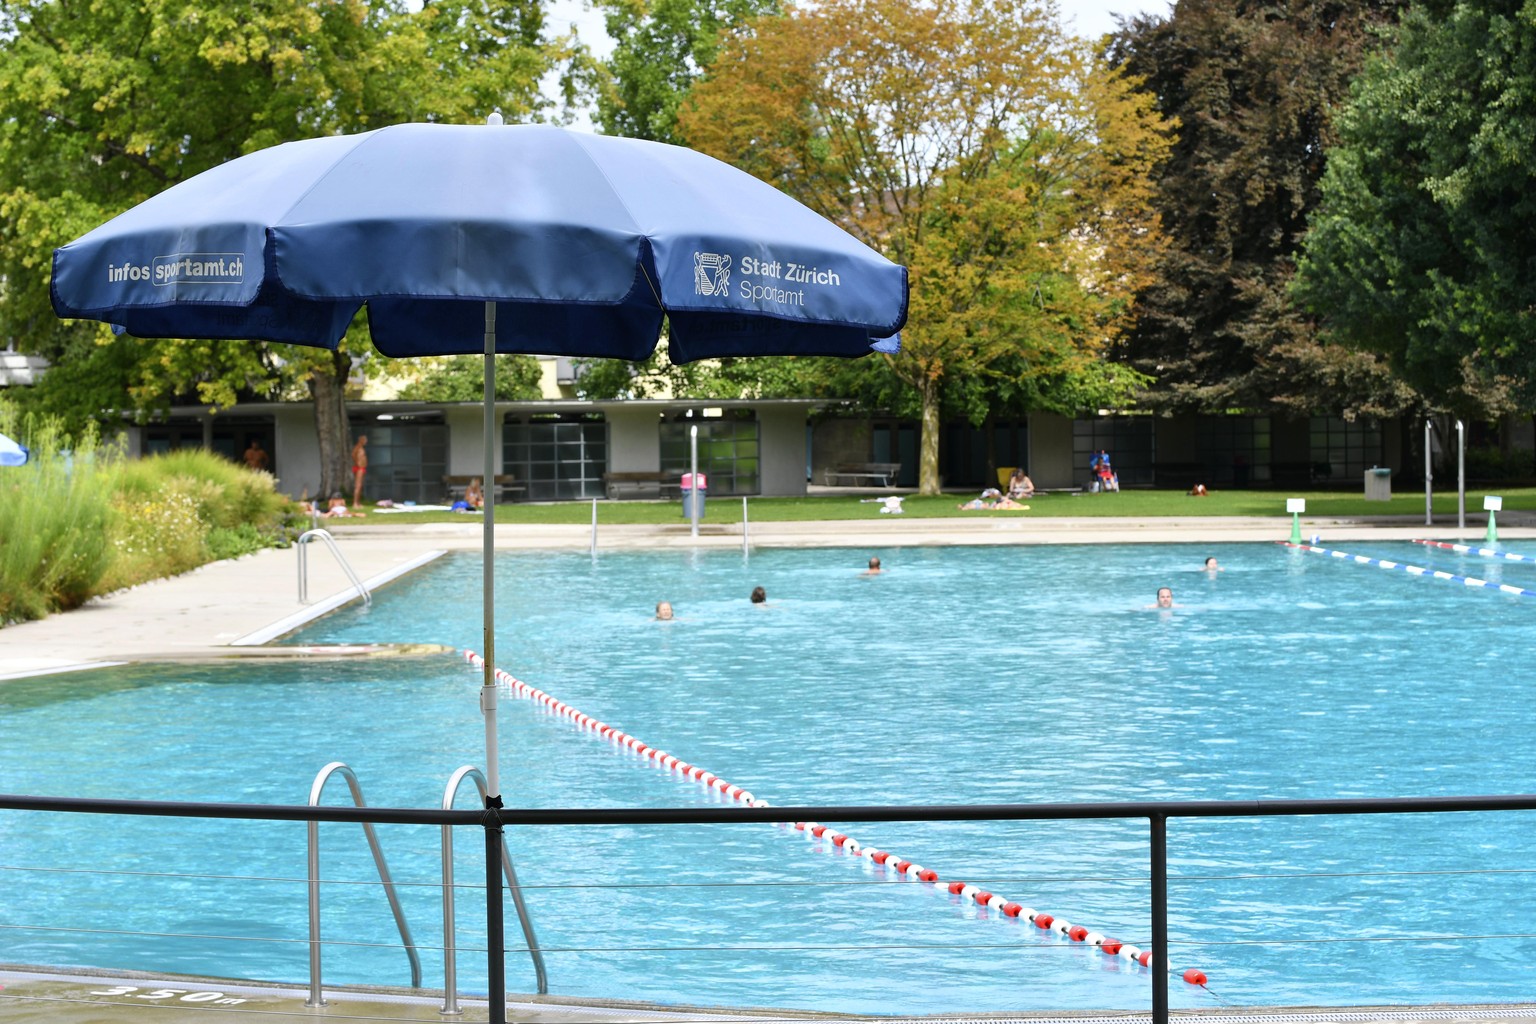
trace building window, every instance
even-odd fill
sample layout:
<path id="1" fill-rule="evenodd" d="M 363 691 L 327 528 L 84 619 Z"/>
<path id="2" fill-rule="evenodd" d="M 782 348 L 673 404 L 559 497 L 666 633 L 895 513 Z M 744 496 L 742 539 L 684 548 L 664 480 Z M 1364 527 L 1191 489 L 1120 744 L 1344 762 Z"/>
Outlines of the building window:
<path id="1" fill-rule="evenodd" d="M 503 428 L 503 473 L 514 475 L 517 482 L 526 486 L 526 497 L 531 500 L 554 500 L 603 497 L 603 475 L 607 468 L 608 424 L 599 418 L 550 416 L 522 422 L 510 420 Z"/>
<path id="2" fill-rule="evenodd" d="M 698 426 L 698 468 L 707 478 L 709 495 L 755 495 L 760 492 L 759 425 L 752 410 L 735 410 L 721 418 L 680 418 L 663 422 L 660 426 L 660 467 L 663 472 L 679 473 L 690 471 L 691 461 L 690 427 Z"/>
<path id="3" fill-rule="evenodd" d="M 1366 469 L 1379 466 L 1383 458 L 1382 432 L 1378 421 L 1365 419 L 1348 422 L 1339 417 L 1313 416 L 1310 425 L 1310 455 L 1313 482 L 1360 482 Z"/>
<path id="4" fill-rule="evenodd" d="M 987 467 L 988 448 L 985 424 L 973 427 L 968 421 L 956 421 L 945 424 L 941 433 L 940 472 L 946 487 L 1000 487 L 996 472 L 989 475 Z M 1026 420 L 998 420 L 992 424 L 991 454 L 996 468 L 1023 468 L 1028 471 L 1028 429 Z"/>
<path id="5" fill-rule="evenodd" d="M 1241 488 L 1254 484 L 1268 484 L 1271 480 L 1271 422 L 1269 416 L 1214 415 L 1199 417 L 1196 424 L 1197 456 L 1202 468 L 1200 483 Z"/>
<path id="6" fill-rule="evenodd" d="M 1108 454 L 1121 486 L 1151 485 L 1154 481 L 1155 439 L 1153 418 L 1145 415 L 1132 416 L 1107 416 L 1075 419 L 1073 426 L 1073 465 L 1074 479 L 1086 485 L 1090 480 L 1089 462 L 1095 452 L 1102 450 Z"/>
<path id="7" fill-rule="evenodd" d="M 363 496 L 367 500 L 413 501 L 425 504 L 438 503 L 444 496 L 443 478 L 447 470 L 448 430 L 445 424 L 426 418 L 399 417 L 387 420 L 354 421 L 351 425 L 353 439 L 365 433 L 368 437 L 367 449 L 368 465 L 364 480 Z"/>

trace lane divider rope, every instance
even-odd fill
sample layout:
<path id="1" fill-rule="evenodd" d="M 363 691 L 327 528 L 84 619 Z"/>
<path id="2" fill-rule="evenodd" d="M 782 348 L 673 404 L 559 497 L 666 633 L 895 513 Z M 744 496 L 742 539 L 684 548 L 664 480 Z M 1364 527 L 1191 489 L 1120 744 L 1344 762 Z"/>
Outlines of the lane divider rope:
<path id="1" fill-rule="evenodd" d="M 1486 557 L 1500 558 L 1511 561 L 1529 563 L 1536 563 L 1536 556 L 1499 551 L 1494 549 L 1449 543 L 1423 539 L 1414 539 L 1412 543 L 1463 553 L 1471 553 Z"/>
<path id="2" fill-rule="evenodd" d="M 1506 584 L 1499 584 L 1473 577 L 1463 576 L 1438 570 L 1334 550 L 1307 544 L 1295 544 L 1288 542 L 1280 542 L 1284 546 L 1341 560 L 1388 569 L 1402 570 L 1412 575 L 1429 577 L 1458 583 L 1471 588 L 1483 588 L 1525 597 L 1536 597 L 1536 591 Z"/>
<path id="3" fill-rule="evenodd" d="M 885 851 L 859 843 L 856 839 L 815 822 L 789 822 L 795 830 L 828 842 L 845 853 L 871 861 L 909 879 L 933 884 L 936 888 L 1000 913 L 1005 917 L 1022 919 L 1042 930 L 1050 931 L 1073 941 L 1094 946 L 1106 955 L 1116 956 L 1148 968 L 1159 962 L 1153 951 L 1145 950 L 961 881 L 942 882 L 937 872 Z M 770 807 L 770 803 L 719 777 L 584 714 L 499 668 L 492 670 L 496 679 L 508 688 L 512 695 L 539 703 L 584 729 L 622 745 L 657 765 L 678 773 L 748 807 Z M 1169 965 L 1167 970 L 1191 985 L 1206 986 L 1208 979 L 1204 971 L 1194 968 L 1179 970 Z M 465 649 L 464 658 L 482 671 L 485 663 L 478 653 Z"/>

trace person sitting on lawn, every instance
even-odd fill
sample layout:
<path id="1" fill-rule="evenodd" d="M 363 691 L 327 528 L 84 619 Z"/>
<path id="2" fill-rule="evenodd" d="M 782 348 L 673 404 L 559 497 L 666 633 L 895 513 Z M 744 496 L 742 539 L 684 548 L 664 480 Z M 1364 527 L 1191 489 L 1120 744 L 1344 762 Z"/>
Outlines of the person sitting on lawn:
<path id="1" fill-rule="evenodd" d="M 1035 486 L 1025 472 L 1021 466 L 1020 468 L 1015 469 L 1008 482 L 1008 495 L 1009 499 L 1015 499 L 1032 497 L 1035 491 Z"/>
<path id="2" fill-rule="evenodd" d="M 323 517 L 350 517 L 354 516 L 361 517 L 367 514 L 360 511 L 354 512 L 349 510 L 346 500 L 338 493 L 332 496 Z"/>

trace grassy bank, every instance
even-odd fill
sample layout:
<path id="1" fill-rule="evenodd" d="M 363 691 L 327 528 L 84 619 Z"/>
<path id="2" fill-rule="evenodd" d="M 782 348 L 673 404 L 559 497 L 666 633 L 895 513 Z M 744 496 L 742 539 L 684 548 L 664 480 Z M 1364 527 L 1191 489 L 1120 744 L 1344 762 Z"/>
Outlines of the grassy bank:
<path id="1" fill-rule="evenodd" d="M 1333 491 L 1219 491 L 1198 499 L 1179 491 L 1137 490 L 1108 494 L 1050 494 L 1028 499 L 1026 511 L 975 511 L 958 509 L 958 504 L 975 496 L 972 492 L 931 497 L 909 496 L 902 501 L 905 516 L 924 518 L 1132 517 L 1145 518 L 1228 516 L 1270 516 L 1286 519 L 1286 498 L 1306 498 L 1308 518 L 1352 518 L 1364 516 L 1424 516 L 1424 494 L 1398 493 L 1388 502 L 1365 501 L 1362 494 Z M 778 522 L 867 519 L 881 516 L 875 498 L 885 492 L 871 488 L 867 496 L 847 495 L 794 498 L 748 498 L 748 517 L 753 522 Z M 591 500 L 551 503 L 512 503 L 496 507 L 497 523 L 590 524 L 593 506 Z M 662 524 L 684 522 L 680 501 L 597 501 L 599 524 Z M 341 520 L 348 524 L 400 524 L 430 522 L 463 522 L 474 517 L 452 512 L 384 513 L 374 510 L 366 518 Z M 742 522 L 742 499 L 710 497 L 707 501 L 704 522 L 723 524 Z M 1536 487 L 1498 490 L 1508 511 L 1536 511 Z M 1455 493 L 1436 493 L 1433 506 L 1436 517 L 1455 516 L 1457 504 Z M 1469 492 L 1465 503 L 1469 515 L 1481 520 L 1484 490 Z"/>
<path id="2" fill-rule="evenodd" d="M 0 468 L 0 626 L 73 608 L 100 594 L 187 571 L 212 560 L 247 553 L 280 542 L 287 500 L 275 492 L 270 475 L 253 473 L 211 453 L 193 449 L 139 460 L 125 459 L 117 448 L 98 445 L 93 437 L 68 439 L 47 423 L 18 423 L 13 420 L 0 431 L 23 441 L 33 453 L 25 466 Z"/>

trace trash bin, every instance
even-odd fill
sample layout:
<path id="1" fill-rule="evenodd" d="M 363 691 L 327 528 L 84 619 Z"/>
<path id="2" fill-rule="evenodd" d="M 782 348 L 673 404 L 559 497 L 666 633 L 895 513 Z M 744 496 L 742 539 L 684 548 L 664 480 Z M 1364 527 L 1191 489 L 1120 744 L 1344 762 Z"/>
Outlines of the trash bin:
<path id="1" fill-rule="evenodd" d="M 1364 471 L 1364 499 L 1372 501 L 1391 501 L 1391 469 L 1374 467 Z"/>
<path id="2" fill-rule="evenodd" d="M 697 474 L 695 487 L 695 473 L 684 473 L 681 478 L 682 510 L 683 517 L 690 520 L 704 518 L 707 493 L 707 475 L 702 473 Z"/>

